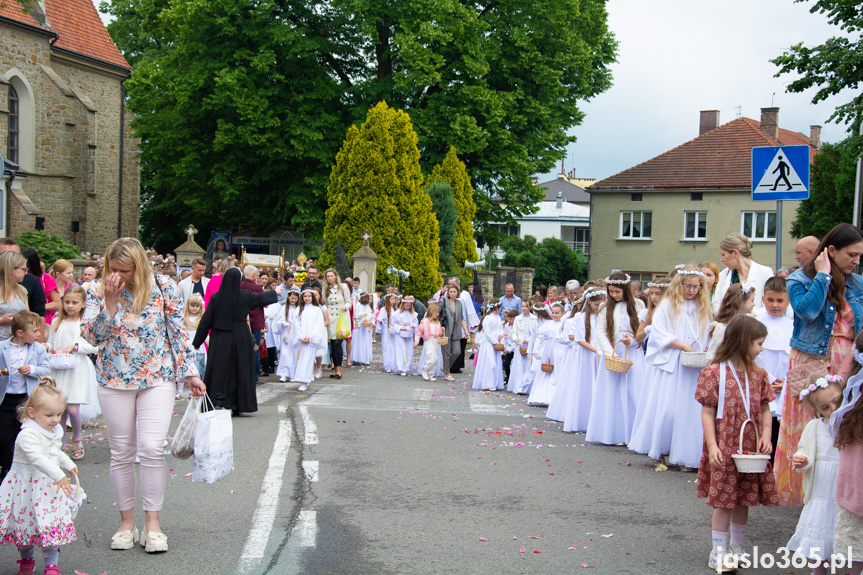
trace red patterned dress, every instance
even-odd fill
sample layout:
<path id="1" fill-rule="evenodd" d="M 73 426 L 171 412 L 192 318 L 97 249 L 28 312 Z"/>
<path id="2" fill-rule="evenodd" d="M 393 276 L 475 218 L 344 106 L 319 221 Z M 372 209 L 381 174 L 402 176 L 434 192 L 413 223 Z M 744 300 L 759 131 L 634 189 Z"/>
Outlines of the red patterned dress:
<path id="1" fill-rule="evenodd" d="M 723 455 L 724 464 L 720 469 L 710 466 L 707 444 L 705 440 L 698 472 L 697 497 L 707 498 L 707 504 L 715 508 L 732 509 L 739 505 L 752 506 L 778 506 L 779 502 L 774 475 L 770 464 L 764 473 L 738 473 L 731 455 L 737 453 L 741 427 L 747 419 L 743 398 L 729 366 L 726 378 L 723 419 L 715 419 L 716 441 Z M 761 406 L 776 398 L 766 372 L 756 367 L 750 375 L 750 417 L 761 432 Z M 704 406 L 717 408 L 719 396 L 719 365 L 714 364 L 701 371 L 697 384 L 695 399 Z M 758 452 L 755 431 L 750 423 L 744 432 L 743 448 L 745 452 Z M 745 373 L 737 372 L 742 388 L 746 390 Z"/>

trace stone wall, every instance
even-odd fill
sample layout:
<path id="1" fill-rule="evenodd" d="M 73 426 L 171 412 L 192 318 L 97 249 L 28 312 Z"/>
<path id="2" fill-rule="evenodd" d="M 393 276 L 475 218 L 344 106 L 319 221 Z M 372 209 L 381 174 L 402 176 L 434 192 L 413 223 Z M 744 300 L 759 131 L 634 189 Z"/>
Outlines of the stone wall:
<path id="1" fill-rule="evenodd" d="M 138 232 L 140 182 L 137 141 L 133 139 L 129 127 L 132 114 L 125 113 L 123 166 L 120 165 L 120 121 L 124 80 L 129 74 L 120 69 L 51 49 L 49 36 L 2 23 L 0 27 L 0 74 L 17 75 L 26 79 L 32 90 L 35 134 L 33 164 L 24 178 L 22 188 L 45 221 L 45 230 L 94 253 L 101 253 L 119 234 L 136 237 Z M 36 214 L 29 214 L 18 200 L 11 198 L 9 202 L 9 235 L 16 236 L 34 228 Z M 7 85 L 1 84 L 0 114 L 0 145 L 5 152 L 8 130 Z M 119 213 L 119 173 L 123 171 L 122 217 Z M 80 230 L 73 238 L 72 221 L 79 221 Z M 122 227 L 118 231 L 118 217 Z"/>
<path id="2" fill-rule="evenodd" d="M 518 267 L 499 266 L 494 273 L 494 297 L 502 297 L 505 293 L 505 287 L 507 283 L 513 283 L 515 290 L 515 294 L 523 300 L 529 300 L 533 295 L 533 286 L 534 268 Z"/>

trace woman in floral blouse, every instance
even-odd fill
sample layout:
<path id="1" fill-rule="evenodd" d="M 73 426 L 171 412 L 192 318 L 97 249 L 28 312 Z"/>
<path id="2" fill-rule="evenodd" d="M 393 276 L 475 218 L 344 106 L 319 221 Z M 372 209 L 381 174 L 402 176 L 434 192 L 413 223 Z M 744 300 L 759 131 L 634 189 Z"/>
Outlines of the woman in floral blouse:
<path id="1" fill-rule="evenodd" d="M 140 484 L 146 520 L 140 539 L 147 552 L 167 551 L 167 538 L 159 528 L 159 512 L 162 507 L 167 475 L 164 446 L 173 410 L 175 382 L 183 377 L 194 395 L 202 395 L 206 389 L 196 369 L 195 354 L 183 325 L 182 309 L 177 286 L 167 277 L 154 275 L 142 245 L 135 238 L 120 238 L 108 247 L 101 281 L 90 286 L 82 329 L 84 338 L 99 349 L 97 358 L 98 394 L 108 432 L 111 452 L 110 474 L 113 492 L 121 518 L 120 530 L 112 537 L 111 548 L 121 550 L 134 548 L 138 535 L 134 517 L 135 483 L 135 455 L 140 457 Z"/>

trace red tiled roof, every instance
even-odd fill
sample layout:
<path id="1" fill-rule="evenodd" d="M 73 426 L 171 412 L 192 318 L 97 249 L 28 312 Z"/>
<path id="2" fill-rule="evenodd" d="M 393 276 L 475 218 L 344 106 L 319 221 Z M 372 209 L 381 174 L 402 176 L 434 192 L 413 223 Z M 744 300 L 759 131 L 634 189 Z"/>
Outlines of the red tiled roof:
<path id="1" fill-rule="evenodd" d="M 682 190 L 751 189 L 751 151 L 752 147 L 787 145 L 809 145 L 809 139 L 806 135 L 779 128 L 778 141 L 762 131 L 758 121 L 743 117 L 736 119 L 645 162 L 598 182 L 586 189 L 591 192 L 626 190 Z M 810 162 L 814 161 L 816 150 L 810 146 Z"/>
<path id="2" fill-rule="evenodd" d="M 27 24 L 55 32 L 58 36 L 55 46 L 105 62 L 126 68 L 131 67 L 114 44 L 91 0 L 44 0 L 46 15 L 51 28 L 43 26 L 29 14 L 25 12 L 20 4 L 14 0 L 6 0 L 0 3 L 0 15 Z"/>

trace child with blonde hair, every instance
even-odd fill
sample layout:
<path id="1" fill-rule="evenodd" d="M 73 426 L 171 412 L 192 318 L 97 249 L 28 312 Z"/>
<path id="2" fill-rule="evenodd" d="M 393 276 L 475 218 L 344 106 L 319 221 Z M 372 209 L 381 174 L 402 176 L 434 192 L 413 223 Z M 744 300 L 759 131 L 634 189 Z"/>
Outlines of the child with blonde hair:
<path id="1" fill-rule="evenodd" d="M 95 396 L 96 378 L 95 368 L 86 355 L 97 353 L 97 348 L 88 343 L 81 335 L 81 322 L 86 300 L 86 294 L 81 286 L 74 285 L 66 290 L 61 300 L 62 306 L 50 327 L 46 346 L 51 354 L 78 354 L 78 359 L 74 367 L 61 369 L 51 368 L 51 374 L 58 388 L 66 398 L 66 409 L 61 420 L 61 427 L 65 432 L 67 417 L 70 421 L 72 428 L 72 439 L 71 456 L 75 461 L 83 458 L 85 452 L 81 437 L 82 419 L 79 406 L 99 401 Z"/>
<path id="2" fill-rule="evenodd" d="M 198 325 L 203 315 L 204 309 L 204 302 L 200 294 L 194 293 L 189 296 L 185 304 L 183 312 L 183 323 L 188 335 L 190 341 L 194 340 Z M 196 355 L 195 359 L 199 374 L 205 374 L 206 358 L 206 339 L 204 343 L 195 350 Z M 177 391 L 175 395 L 177 399 L 181 399 L 184 386 L 184 377 L 177 380 Z"/>
<path id="3" fill-rule="evenodd" d="M 425 316 L 419 324 L 415 336 L 414 347 L 418 347 L 420 340 L 424 344 L 418 367 L 424 380 L 435 381 L 437 376 L 443 374 L 442 367 L 442 353 L 438 338 L 444 334 L 440 321 L 440 310 L 436 302 L 430 301 Z"/>
<path id="4" fill-rule="evenodd" d="M 45 564 L 44 575 L 59 575 L 59 546 L 76 541 L 74 521 L 78 509 L 87 496 L 79 489 L 73 488 L 64 470 L 74 476 L 78 476 L 78 467 L 61 449 L 63 433 L 60 422 L 66 407 L 66 399 L 50 377 L 43 377 L 19 410 L 21 429 L 15 442 L 14 461 L 0 491 L 0 543 L 17 545 L 21 559 L 17 561 L 20 574 L 31 575 L 35 569 L 34 548 L 40 546 Z"/>

